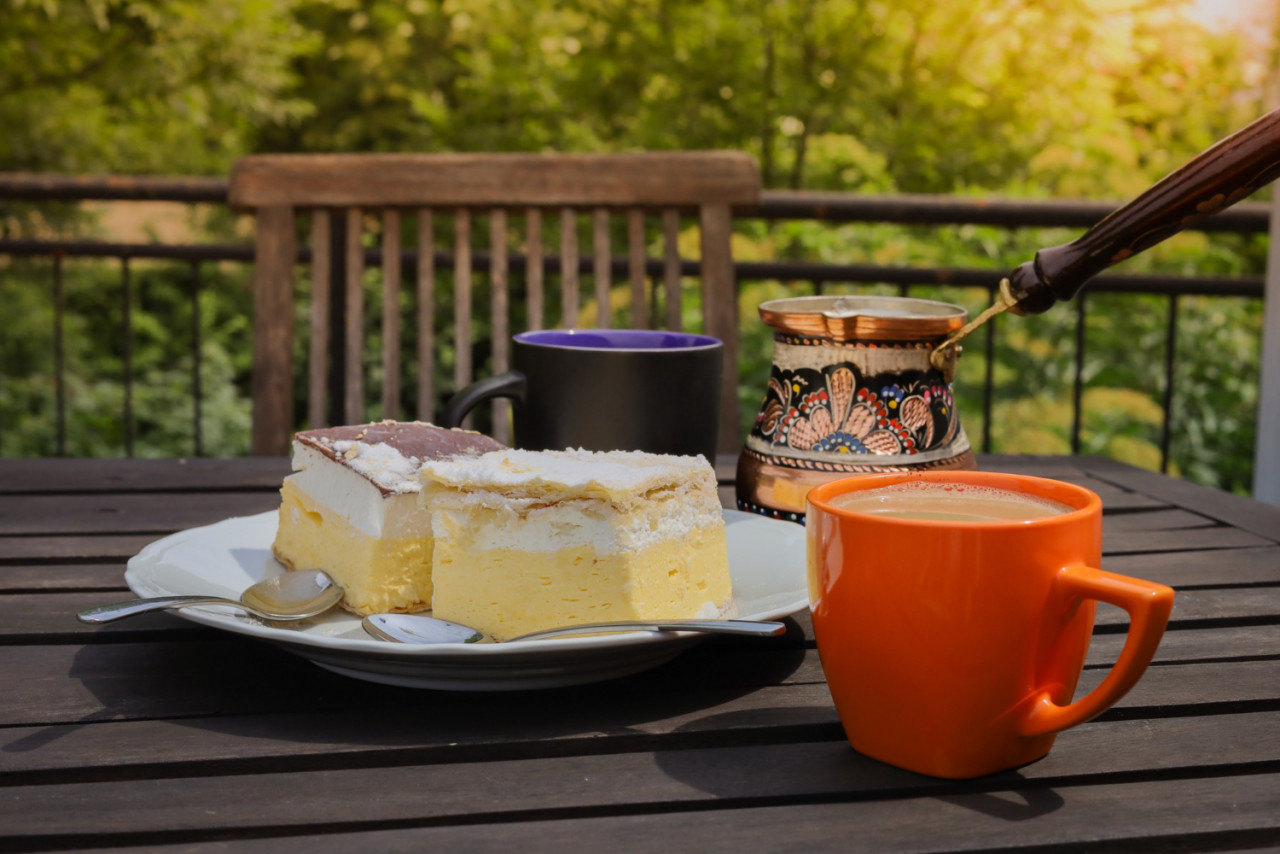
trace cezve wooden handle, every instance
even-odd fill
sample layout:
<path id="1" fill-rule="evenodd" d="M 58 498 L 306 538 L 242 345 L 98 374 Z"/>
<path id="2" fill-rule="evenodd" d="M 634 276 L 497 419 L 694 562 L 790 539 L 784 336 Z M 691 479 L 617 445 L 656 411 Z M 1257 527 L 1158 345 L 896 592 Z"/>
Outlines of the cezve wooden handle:
<path id="1" fill-rule="evenodd" d="M 1042 313 L 1057 302 L 1071 299 L 1095 274 L 1158 243 L 1233 204 L 1280 176 L 1280 109 L 1266 115 L 1210 147 L 1089 229 L 1084 235 L 1069 243 L 1039 250 L 1032 261 L 1021 264 L 1009 275 L 1010 294 L 1016 301 L 1010 310 L 1021 315 Z"/>

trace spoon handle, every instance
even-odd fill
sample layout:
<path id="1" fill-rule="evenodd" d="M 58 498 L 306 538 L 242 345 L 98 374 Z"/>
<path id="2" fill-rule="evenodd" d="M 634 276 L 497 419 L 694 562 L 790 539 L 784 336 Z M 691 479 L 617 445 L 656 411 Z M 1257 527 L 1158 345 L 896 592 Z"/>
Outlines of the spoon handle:
<path id="1" fill-rule="evenodd" d="M 147 612 L 200 604 L 224 604 L 244 608 L 233 600 L 213 596 L 183 595 L 179 596 L 158 597 L 133 600 L 99 606 L 81 611 L 77 614 L 77 619 L 84 623 L 97 624 L 105 623 Z"/>
<path id="2" fill-rule="evenodd" d="M 768 621 L 700 619 L 678 619 L 674 620 L 627 621 L 563 627 L 530 633 L 509 639 L 504 642 L 531 640 L 565 636 L 627 631 L 685 631 L 754 636 L 773 636 L 785 633 L 785 623 Z"/>

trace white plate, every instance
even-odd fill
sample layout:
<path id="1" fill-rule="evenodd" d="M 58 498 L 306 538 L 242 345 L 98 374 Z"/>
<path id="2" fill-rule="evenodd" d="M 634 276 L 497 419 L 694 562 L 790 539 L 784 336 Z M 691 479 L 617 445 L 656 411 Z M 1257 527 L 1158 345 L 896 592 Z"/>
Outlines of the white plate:
<path id="1" fill-rule="evenodd" d="M 284 627 L 269 626 L 227 607 L 195 606 L 175 612 L 189 621 L 272 642 L 329 670 L 364 680 L 408 687 L 479 691 L 514 690 L 579 684 L 632 674 L 662 664 L 706 636 L 687 632 L 643 632 L 496 644 L 411 646 L 374 640 L 363 631 L 359 618 L 339 608 L 313 620 Z M 276 532 L 276 511 L 228 519 L 212 525 L 180 532 L 148 545 L 127 563 L 126 582 L 139 597 L 191 594 L 210 594 L 235 599 L 250 584 L 285 571 L 269 550 Z M 731 577 L 738 614 L 742 619 L 778 619 L 808 606 L 804 530 L 799 525 L 726 509 L 725 516 Z"/>

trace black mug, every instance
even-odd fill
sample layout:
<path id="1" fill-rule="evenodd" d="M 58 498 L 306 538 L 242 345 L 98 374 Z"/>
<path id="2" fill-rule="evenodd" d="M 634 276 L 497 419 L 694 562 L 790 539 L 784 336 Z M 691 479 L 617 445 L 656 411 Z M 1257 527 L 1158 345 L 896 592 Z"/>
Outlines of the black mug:
<path id="1" fill-rule="evenodd" d="M 458 427 L 468 412 L 481 402 L 500 397 L 513 399 L 514 442 L 518 448 L 536 450 L 579 448 L 590 450 L 638 450 L 654 453 L 703 456 L 714 462 L 718 432 L 720 392 L 723 367 L 723 342 L 703 335 L 653 330 L 600 329 L 536 330 L 513 336 L 512 370 L 474 383 L 457 393 L 446 406 L 443 419 L 445 427 Z"/>

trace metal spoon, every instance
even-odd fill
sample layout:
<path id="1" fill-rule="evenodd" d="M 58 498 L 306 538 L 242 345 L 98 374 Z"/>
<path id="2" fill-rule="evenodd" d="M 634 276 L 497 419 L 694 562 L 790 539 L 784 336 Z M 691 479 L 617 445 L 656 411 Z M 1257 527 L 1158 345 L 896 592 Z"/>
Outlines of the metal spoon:
<path id="1" fill-rule="evenodd" d="M 611 622 L 569 626 L 544 630 L 507 639 L 504 643 L 576 635 L 631 631 L 686 631 L 754 636 L 773 636 L 785 633 L 785 625 L 780 622 L 739 620 L 692 619 Z M 486 639 L 483 633 L 467 626 L 421 615 L 390 613 L 369 615 L 362 620 L 362 626 L 373 637 L 386 641 L 414 644 L 476 643 Z"/>
<path id="2" fill-rule="evenodd" d="M 77 617 L 83 623 L 100 624 L 152 611 L 205 604 L 234 606 L 262 619 L 273 621 L 296 621 L 317 615 L 332 608 L 342 599 L 344 592 L 325 572 L 318 570 L 281 573 L 256 583 L 244 590 L 239 601 L 220 597 L 191 595 L 145 598 L 95 607 L 78 612 Z"/>

